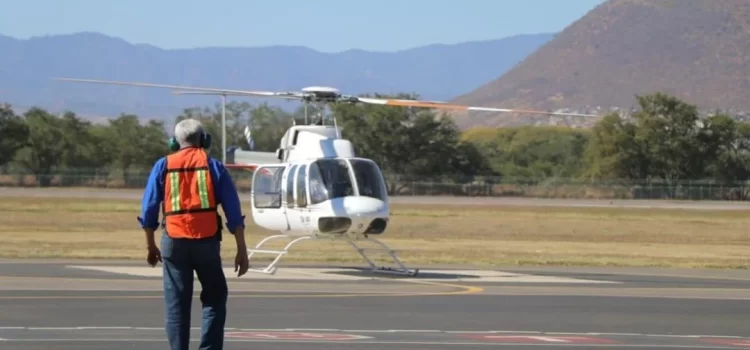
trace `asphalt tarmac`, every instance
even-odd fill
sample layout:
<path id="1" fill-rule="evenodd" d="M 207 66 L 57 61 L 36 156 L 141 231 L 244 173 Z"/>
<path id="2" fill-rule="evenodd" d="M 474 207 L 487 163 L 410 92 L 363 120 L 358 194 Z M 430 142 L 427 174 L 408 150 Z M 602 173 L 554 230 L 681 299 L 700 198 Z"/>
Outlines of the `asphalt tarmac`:
<path id="1" fill-rule="evenodd" d="M 467 197 L 445 196 L 396 196 L 389 199 L 392 204 L 472 205 L 539 206 L 564 207 L 635 208 L 692 209 L 703 210 L 750 210 L 750 201 L 689 201 L 667 200 L 619 200 L 532 198 L 510 197 Z M 134 200 L 141 199 L 143 191 L 134 189 L 64 188 L 34 188 L 0 187 L 0 196 L 54 197 L 71 198 L 127 199 Z M 249 193 L 241 193 L 242 198 L 249 198 Z"/>
<path id="2" fill-rule="evenodd" d="M 281 267 L 276 276 L 253 274 L 237 278 L 227 266 L 230 286 L 229 312 L 226 328 L 226 349 L 463 349 L 476 347 L 533 348 L 564 347 L 613 349 L 638 348 L 677 348 L 732 349 L 750 347 L 750 332 L 745 324 L 750 312 L 750 273 L 743 271 L 694 271 L 630 269 L 505 269 L 496 272 L 426 268 L 415 278 L 383 276 L 351 267 Z M 137 262 L 56 261 L 0 261 L 0 349 L 168 349 L 164 334 L 160 271 Z M 196 341 L 200 334 L 199 283 L 193 305 L 193 337 Z"/>
<path id="3" fill-rule="evenodd" d="M 737 349 L 750 347 L 750 331 L 745 324 L 750 313 L 750 273 L 743 270 L 704 270 L 576 268 L 509 268 L 498 271 L 475 271 L 468 267 L 423 267 L 416 278 L 381 276 L 350 268 L 310 266 L 306 267 L 281 267 L 276 277 L 251 274 L 241 278 L 231 277 L 231 268 L 227 268 L 230 290 L 225 349 L 324 350 L 349 349 L 458 349 L 491 347 L 537 349 L 553 347 L 607 349 L 648 348 Z M 33 349 L 168 349 L 164 335 L 160 269 L 144 267 L 144 263 L 105 261 L 26 261 L 0 260 L 0 349 L 28 350 Z M 393 203 L 631 207 L 663 207 L 691 209 L 747 210 L 750 203 L 712 202 L 559 200 L 508 198 L 473 198 L 395 197 Z M 0 188 L 0 196 L 43 196 L 139 199 L 142 191 L 79 189 L 28 189 Z M 197 283 L 193 308 L 193 348 L 197 348 L 200 331 L 200 287 Z"/>

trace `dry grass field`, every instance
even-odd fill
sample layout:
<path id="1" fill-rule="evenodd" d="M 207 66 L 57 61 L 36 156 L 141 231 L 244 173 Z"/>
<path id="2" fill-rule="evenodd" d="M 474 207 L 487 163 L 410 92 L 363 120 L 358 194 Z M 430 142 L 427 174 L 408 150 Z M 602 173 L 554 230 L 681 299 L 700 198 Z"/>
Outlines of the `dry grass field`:
<path id="1" fill-rule="evenodd" d="M 651 266 L 740 268 L 748 266 L 750 246 L 750 215 L 743 211 L 655 209 L 572 208 L 542 207 L 420 205 L 392 205 L 392 224 L 382 240 L 398 250 L 403 261 L 412 264 L 446 263 L 485 265 Z M 139 200 L 64 198 L 2 197 L 0 201 L 0 236 L 4 243 L 0 247 L 0 258 L 94 258 L 145 259 L 144 236 L 136 221 L 139 211 Z M 345 242 L 307 241 L 296 246 L 282 262 L 346 262 L 365 263 Z M 247 242 L 250 247 L 268 233 L 253 224 L 248 209 L 250 203 L 244 203 L 247 214 Z M 225 233 L 224 258 L 231 261 L 236 251 L 233 238 Z"/>

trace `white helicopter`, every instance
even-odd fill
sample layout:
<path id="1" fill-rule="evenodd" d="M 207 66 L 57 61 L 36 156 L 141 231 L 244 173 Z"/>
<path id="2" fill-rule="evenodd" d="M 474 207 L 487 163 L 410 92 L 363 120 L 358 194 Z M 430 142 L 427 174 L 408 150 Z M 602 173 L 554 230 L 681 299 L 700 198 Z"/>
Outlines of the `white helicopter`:
<path id="1" fill-rule="evenodd" d="M 66 78 L 55 78 L 55 80 L 118 85 L 164 88 L 174 89 L 176 94 L 209 94 L 227 96 L 273 97 L 303 101 L 305 105 L 305 125 L 293 125 L 285 133 L 276 152 L 259 152 L 236 150 L 232 161 L 225 165 L 230 168 L 241 168 L 253 171 L 251 194 L 252 218 L 257 225 L 278 233 L 262 239 L 254 248 L 248 249 L 249 257 L 256 253 L 275 254 L 275 259 L 264 268 L 254 268 L 249 271 L 275 275 L 277 264 L 293 245 L 306 239 L 334 239 L 346 241 L 366 260 L 373 272 L 412 276 L 416 276 L 420 270 L 407 268 L 398 258 L 396 252 L 380 241 L 370 236 L 384 234 L 389 222 L 389 200 L 384 179 L 379 167 L 374 161 L 356 156 L 353 145 L 349 140 L 342 138 L 335 116 L 329 115 L 333 125 L 326 125 L 324 115 L 319 113 L 317 120 L 308 122 L 307 103 L 315 103 L 324 112 L 330 103 L 362 103 L 391 106 L 521 113 L 594 117 L 598 115 L 467 106 L 435 101 L 372 98 L 343 95 L 336 88 L 315 86 L 292 92 L 248 91 L 146 83 Z M 370 250 L 385 251 L 397 266 L 393 268 L 376 265 L 365 253 Z M 281 250 L 261 249 L 267 242 L 279 239 L 292 240 Z M 374 249 L 361 248 L 357 242 L 368 241 L 379 246 Z M 222 136 L 223 150 L 226 156 L 226 139 Z"/>

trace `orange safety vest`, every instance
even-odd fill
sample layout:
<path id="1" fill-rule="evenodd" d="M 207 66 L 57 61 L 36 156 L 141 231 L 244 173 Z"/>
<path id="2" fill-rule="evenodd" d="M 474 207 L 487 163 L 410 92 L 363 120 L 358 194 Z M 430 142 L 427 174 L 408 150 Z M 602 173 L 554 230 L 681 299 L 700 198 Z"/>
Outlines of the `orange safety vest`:
<path id="1" fill-rule="evenodd" d="M 166 175 L 164 193 L 164 208 L 165 228 L 168 235 L 173 238 L 201 239 L 211 237 L 217 234 L 220 228 L 217 207 L 207 153 L 202 148 L 187 148 L 166 156 Z"/>

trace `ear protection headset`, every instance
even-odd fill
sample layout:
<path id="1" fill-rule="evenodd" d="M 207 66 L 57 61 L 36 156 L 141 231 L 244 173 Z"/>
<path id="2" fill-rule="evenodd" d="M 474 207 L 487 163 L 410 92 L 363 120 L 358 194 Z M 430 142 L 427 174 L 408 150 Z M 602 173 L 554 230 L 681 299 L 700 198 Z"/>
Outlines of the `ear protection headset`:
<path id="1" fill-rule="evenodd" d="M 212 143 L 212 139 L 210 134 L 205 131 L 201 133 L 199 143 L 200 147 L 205 149 L 209 149 Z M 175 152 L 179 150 L 180 146 L 178 142 L 173 135 L 168 142 L 168 146 L 171 152 Z"/>

